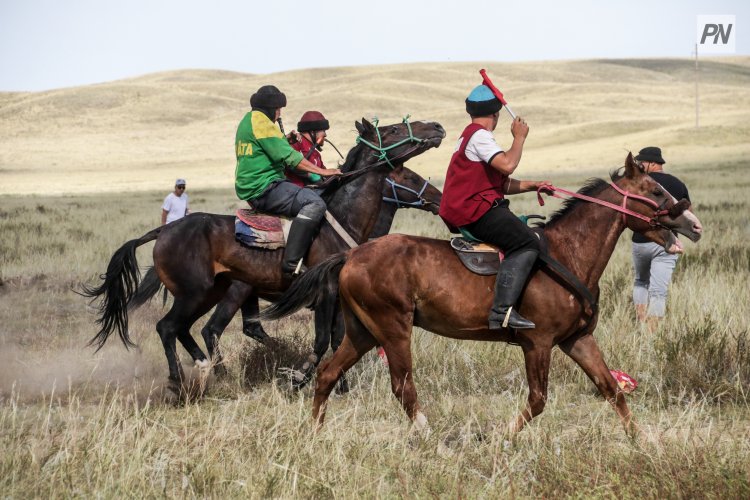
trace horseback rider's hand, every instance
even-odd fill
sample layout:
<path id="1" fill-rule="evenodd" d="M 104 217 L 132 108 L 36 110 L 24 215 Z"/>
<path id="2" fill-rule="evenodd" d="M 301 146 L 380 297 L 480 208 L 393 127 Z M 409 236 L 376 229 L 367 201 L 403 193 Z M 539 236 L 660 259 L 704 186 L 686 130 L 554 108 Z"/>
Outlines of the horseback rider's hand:
<path id="1" fill-rule="evenodd" d="M 290 144 L 294 144 L 300 141 L 301 141 L 301 134 L 295 130 L 292 130 L 292 131 L 288 133 L 286 137 L 289 143 Z"/>
<path id="2" fill-rule="evenodd" d="M 552 184 L 550 181 L 544 180 L 546 181 L 535 181 L 533 187 L 535 191 L 542 191 L 551 194 L 555 191 L 554 190 Z"/>
<path id="3" fill-rule="evenodd" d="M 514 138 L 518 137 L 525 139 L 529 132 L 529 127 L 524 119 L 519 116 L 518 115 L 511 125 L 511 132 Z"/>
<path id="4" fill-rule="evenodd" d="M 330 177 L 334 176 L 341 175 L 341 173 L 340 169 L 336 168 L 337 169 L 326 169 L 318 174 L 322 176 L 325 177 Z"/>

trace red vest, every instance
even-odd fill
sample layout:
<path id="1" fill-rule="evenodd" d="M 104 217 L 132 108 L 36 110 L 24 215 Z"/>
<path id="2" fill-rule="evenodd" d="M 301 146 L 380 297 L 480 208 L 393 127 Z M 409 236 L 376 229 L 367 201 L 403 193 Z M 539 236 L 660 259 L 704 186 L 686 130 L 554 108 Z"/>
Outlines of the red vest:
<path id="1" fill-rule="evenodd" d="M 460 146 L 453 155 L 447 171 L 440 208 L 439 214 L 449 227 L 462 227 L 478 220 L 491 208 L 494 201 L 504 199 L 503 190 L 507 177 L 483 161 L 472 161 L 467 158 L 465 152 L 466 147 L 474 133 L 483 128 L 477 124 L 469 124 L 462 133 Z"/>
<path id="2" fill-rule="evenodd" d="M 295 142 L 291 144 L 291 147 L 301 153 L 312 163 L 316 166 L 322 168 L 326 168 L 323 163 L 322 158 L 318 150 L 314 148 L 313 144 L 306 137 L 302 136 L 300 141 Z M 288 180 L 298 186 L 303 187 L 307 184 L 304 177 L 297 175 L 288 169 L 286 169 L 285 174 Z M 315 149 L 308 158 L 307 156 L 311 149 Z"/>

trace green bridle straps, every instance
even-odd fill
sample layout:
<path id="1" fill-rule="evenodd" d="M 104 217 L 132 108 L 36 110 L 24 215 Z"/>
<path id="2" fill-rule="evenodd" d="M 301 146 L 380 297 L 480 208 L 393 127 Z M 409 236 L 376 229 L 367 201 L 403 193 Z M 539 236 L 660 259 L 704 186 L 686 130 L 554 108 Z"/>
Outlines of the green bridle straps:
<path id="1" fill-rule="evenodd" d="M 409 137 L 387 147 L 383 147 L 382 138 L 378 126 L 380 120 L 376 117 L 373 118 L 373 123 L 379 143 L 377 146 L 363 138 L 360 134 L 355 142 L 362 143 L 379 153 L 376 156 L 378 160 L 384 160 L 392 170 L 396 167 L 393 165 L 388 157 L 387 152 L 406 143 L 415 143 L 419 144 L 425 140 L 414 137 L 409 120 L 410 115 L 407 114 L 402 120 L 402 123 L 406 124 L 409 133 Z"/>

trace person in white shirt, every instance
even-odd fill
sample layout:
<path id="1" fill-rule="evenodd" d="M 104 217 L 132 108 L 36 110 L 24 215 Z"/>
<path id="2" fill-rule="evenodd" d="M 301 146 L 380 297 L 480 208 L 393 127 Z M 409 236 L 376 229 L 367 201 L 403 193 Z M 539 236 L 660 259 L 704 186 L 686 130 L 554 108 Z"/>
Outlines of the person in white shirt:
<path id="1" fill-rule="evenodd" d="M 185 192 L 186 187 L 186 183 L 185 179 L 178 178 L 175 183 L 175 191 L 166 196 L 162 208 L 161 224 L 163 225 L 179 219 L 185 216 L 189 213 L 188 202 L 188 196 Z"/>

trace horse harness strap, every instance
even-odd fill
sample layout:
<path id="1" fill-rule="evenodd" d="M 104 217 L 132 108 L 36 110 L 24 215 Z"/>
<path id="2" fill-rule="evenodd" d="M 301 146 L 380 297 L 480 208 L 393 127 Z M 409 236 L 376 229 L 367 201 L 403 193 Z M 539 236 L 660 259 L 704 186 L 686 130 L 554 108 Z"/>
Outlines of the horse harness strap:
<path id="1" fill-rule="evenodd" d="M 332 227 L 335 231 L 347 244 L 350 248 L 354 248 L 359 246 L 355 240 L 349 234 L 340 224 L 330 212 L 331 211 L 326 210 L 325 215 L 326 220 Z"/>
<path id="2" fill-rule="evenodd" d="M 646 197 L 634 194 L 624 190 L 618 186 L 613 182 L 608 184 L 623 196 L 622 204 L 618 205 L 610 202 L 554 186 L 548 185 L 541 187 L 537 189 L 537 196 L 540 206 L 544 206 L 545 203 L 541 195 L 544 191 L 551 196 L 561 199 L 567 199 L 557 193 L 559 192 L 572 197 L 607 207 L 622 213 L 623 223 L 626 221 L 626 216 L 631 216 L 647 222 L 653 227 L 660 227 L 663 225 L 658 221 L 658 217 L 669 214 L 668 210 L 664 209 L 653 200 Z M 628 198 L 636 200 L 646 204 L 654 209 L 654 213 L 652 217 L 647 216 L 629 209 L 626 206 Z"/>
<path id="3" fill-rule="evenodd" d="M 396 204 L 398 208 L 405 207 L 421 207 L 425 205 L 426 201 L 422 196 L 429 183 L 426 179 L 424 184 L 419 191 L 410 188 L 397 183 L 391 179 L 387 177 L 386 182 L 391 185 L 393 196 L 392 198 L 384 196 L 382 199 L 384 202 Z M 399 199 L 397 188 L 416 195 L 417 200 L 413 202 L 406 202 Z"/>

